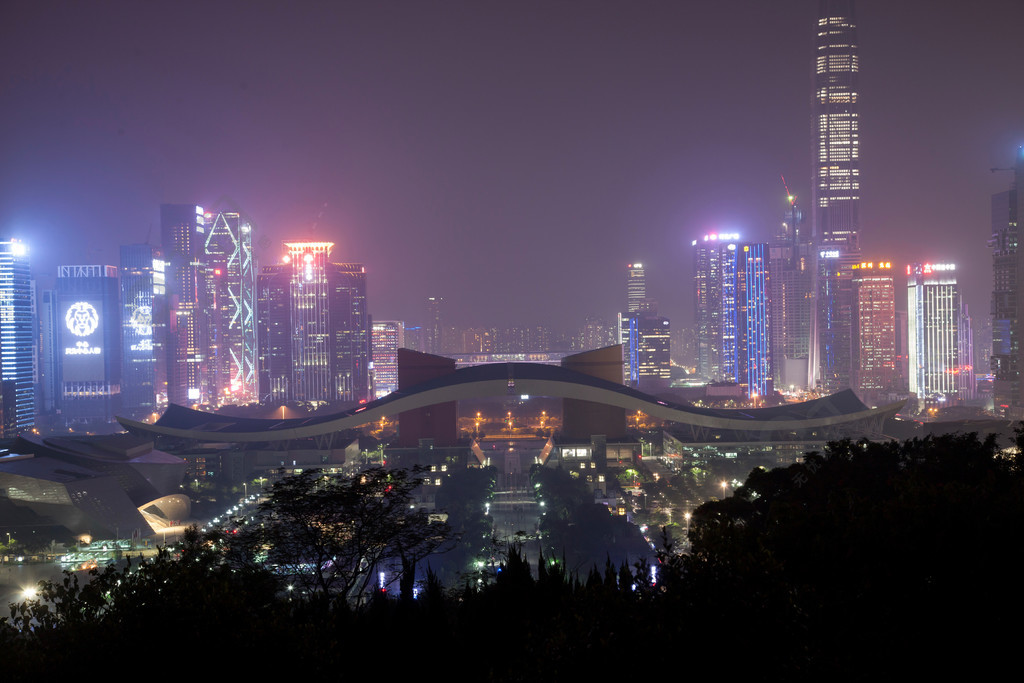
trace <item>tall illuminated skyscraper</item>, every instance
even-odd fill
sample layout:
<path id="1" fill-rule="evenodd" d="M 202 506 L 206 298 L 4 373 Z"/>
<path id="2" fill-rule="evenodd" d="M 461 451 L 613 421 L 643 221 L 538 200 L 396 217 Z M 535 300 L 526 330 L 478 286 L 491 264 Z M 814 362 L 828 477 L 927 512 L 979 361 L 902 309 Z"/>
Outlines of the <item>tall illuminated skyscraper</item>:
<path id="1" fill-rule="evenodd" d="M 709 381 L 735 382 L 745 386 L 749 395 L 765 396 L 774 392 L 774 387 L 769 307 L 770 303 L 769 251 L 767 243 L 737 243 L 738 235 L 730 233 L 706 234 L 701 242 L 694 240 L 695 254 L 695 307 L 698 357 L 698 375 Z"/>
<path id="2" fill-rule="evenodd" d="M 814 60 L 813 226 L 819 262 L 815 272 L 816 311 L 811 348 L 813 356 L 810 362 L 816 384 L 824 392 L 831 393 L 851 385 L 852 365 L 851 351 L 853 322 L 852 265 L 859 262 L 860 203 L 859 146 L 859 61 L 853 0 L 820 0 Z"/>
<path id="3" fill-rule="evenodd" d="M 330 255 L 334 244 L 330 242 L 289 242 L 281 265 L 263 267 L 258 282 L 259 395 L 262 402 L 290 400 L 316 402 L 347 401 L 364 401 L 370 398 L 371 325 L 367 309 L 365 268 L 359 264 L 330 262 Z"/>
<path id="4" fill-rule="evenodd" d="M 772 353 L 776 386 L 783 389 L 808 387 L 811 383 L 810 344 L 813 317 L 816 313 L 812 307 L 815 259 L 809 233 L 805 228 L 802 212 L 794 196 L 788 195 L 785 215 L 770 246 L 771 298 Z"/>
<path id="5" fill-rule="evenodd" d="M 206 392 L 220 401 L 246 403 L 256 399 L 256 322 L 255 318 L 256 274 L 251 238 L 251 224 L 236 212 L 205 213 L 206 232 L 203 240 L 202 271 L 205 288 L 204 316 L 208 324 L 208 361 L 206 365 Z"/>
<path id="6" fill-rule="evenodd" d="M 203 319 L 206 308 L 205 273 L 203 269 L 203 249 L 207 229 L 204 209 L 200 206 L 163 204 L 161 208 L 161 236 L 164 255 L 167 263 L 166 282 L 168 300 L 166 350 L 168 401 L 182 406 L 210 402 L 211 396 L 203 391 L 207 389 L 204 377 L 207 358 L 208 328 Z"/>
<path id="7" fill-rule="evenodd" d="M 859 211 L 860 198 L 858 85 L 859 73 L 858 45 L 852 0 L 820 0 L 814 69 L 814 123 L 816 130 L 814 169 L 814 229 L 818 246 L 835 245 L 855 250 L 858 245 L 860 224 Z"/>
<path id="8" fill-rule="evenodd" d="M 0 241 L 0 387 L 2 385 L 3 437 L 11 437 L 33 426 L 35 411 L 35 389 L 33 381 L 33 339 L 32 294 L 27 244 L 15 239 Z"/>

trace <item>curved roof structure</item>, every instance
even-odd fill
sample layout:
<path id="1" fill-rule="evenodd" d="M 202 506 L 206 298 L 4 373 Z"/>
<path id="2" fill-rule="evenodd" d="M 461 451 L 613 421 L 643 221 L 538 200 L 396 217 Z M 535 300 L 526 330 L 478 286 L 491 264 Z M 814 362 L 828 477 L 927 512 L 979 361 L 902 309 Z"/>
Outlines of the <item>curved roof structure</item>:
<path id="1" fill-rule="evenodd" d="M 523 394 L 583 400 L 642 412 L 655 418 L 691 426 L 695 431 L 726 430 L 765 434 L 796 431 L 823 430 L 866 421 L 879 422 L 902 408 L 902 402 L 879 408 L 868 408 L 849 390 L 808 402 L 756 409 L 731 410 L 700 408 L 666 402 L 643 392 L 557 366 L 527 363 L 504 363 L 469 367 L 392 394 L 352 410 L 303 418 L 281 420 L 231 417 L 194 410 L 172 404 L 156 423 L 150 424 L 119 417 L 118 422 L 130 432 L 211 442 L 248 443 L 314 438 L 353 428 L 402 412 L 447 402 L 476 398 Z"/>

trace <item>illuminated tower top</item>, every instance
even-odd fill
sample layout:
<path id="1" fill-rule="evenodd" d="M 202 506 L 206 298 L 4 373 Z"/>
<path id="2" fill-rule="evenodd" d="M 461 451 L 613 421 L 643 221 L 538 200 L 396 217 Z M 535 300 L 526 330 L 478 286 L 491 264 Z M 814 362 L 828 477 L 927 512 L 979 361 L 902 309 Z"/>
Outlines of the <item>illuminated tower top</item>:
<path id="1" fill-rule="evenodd" d="M 645 309 L 646 305 L 646 288 L 645 271 L 642 263 L 630 263 L 628 267 L 627 294 L 627 312 L 634 313 Z"/>
<path id="2" fill-rule="evenodd" d="M 852 0 L 820 0 L 814 67 L 814 157 L 813 161 L 814 217 L 814 234 L 818 244 L 834 244 L 856 249 L 858 245 L 860 185 L 859 173 L 858 48 Z"/>

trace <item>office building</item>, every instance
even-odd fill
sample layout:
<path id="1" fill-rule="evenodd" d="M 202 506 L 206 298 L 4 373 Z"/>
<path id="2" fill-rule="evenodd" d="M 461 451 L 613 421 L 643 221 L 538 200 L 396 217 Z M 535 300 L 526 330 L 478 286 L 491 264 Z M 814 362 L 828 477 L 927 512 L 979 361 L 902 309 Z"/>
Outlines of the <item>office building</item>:
<path id="1" fill-rule="evenodd" d="M 968 350 L 970 334 L 969 320 L 963 307 L 955 273 L 955 264 L 934 264 L 926 263 L 907 266 L 908 288 L 908 334 L 910 377 L 910 391 L 917 395 L 919 407 L 940 407 L 972 397 L 969 387 L 973 381 L 971 360 L 963 355 Z"/>
<path id="2" fill-rule="evenodd" d="M 288 242 L 282 264 L 262 268 L 258 281 L 259 395 L 262 402 L 276 402 L 290 400 L 314 403 L 367 401 L 370 397 L 371 325 L 367 309 L 365 268 L 359 264 L 330 262 L 330 255 L 334 244 L 330 242 Z"/>
<path id="3" fill-rule="evenodd" d="M 853 388 L 864 403 L 877 403 L 885 392 L 895 390 L 896 370 L 895 288 L 890 262 L 865 262 L 853 266 L 852 286 L 856 320 L 853 330 Z"/>
<path id="4" fill-rule="evenodd" d="M 637 331 L 638 335 L 636 349 L 637 356 L 636 363 L 638 386 L 640 390 L 650 393 L 662 391 L 670 387 L 671 379 L 670 344 L 670 321 L 667 317 L 639 312 L 635 314 L 637 321 Z"/>
<path id="5" fill-rule="evenodd" d="M 422 351 L 429 354 L 439 354 L 443 352 L 444 329 L 443 324 L 445 306 L 443 297 L 428 297 L 426 301 L 426 308 L 427 318 L 426 322 L 422 327 Z"/>
<path id="6" fill-rule="evenodd" d="M 770 396 L 774 391 L 774 379 L 771 342 L 770 307 L 769 246 L 764 243 L 739 244 L 734 252 L 736 259 L 735 275 L 736 279 L 736 336 L 735 351 L 736 381 L 746 387 L 747 395 L 752 398 Z"/>
<path id="7" fill-rule="evenodd" d="M 205 378 L 209 343 L 207 323 L 204 319 L 208 304 L 206 281 L 203 263 L 203 251 L 207 229 L 205 213 L 201 206 L 163 204 L 161 208 L 161 233 L 163 253 L 166 262 L 167 318 L 166 346 L 167 390 L 169 402 L 182 405 L 208 404 L 212 399 Z"/>
<path id="8" fill-rule="evenodd" d="M 256 300 L 256 272 L 251 243 L 252 225 L 236 211 L 204 214 L 206 229 L 203 240 L 201 276 L 205 287 L 203 317 L 207 325 L 207 337 L 204 392 L 215 403 L 247 403 L 257 399 Z"/>
<path id="9" fill-rule="evenodd" d="M 291 367 L 291 318 L 290 293 L 291 266 L 283 263 L 261 267 L 257 282 L 258 388 L 259 402 L 263 404 L 279 404 L 288 400 L 290 395 Z"/>
<path id="10" fill-rule="evenodd" d="M 810 364 L 817 387 L 824 393 L 831 393 L 850 386 L 852 369 L 852 299 L 851 266 L 861 261 L 859 250 L 860 215 L 859 108 L 859 51 L 852 0 L 820 0 L 814 59 L 814 86 L 813 106 L 814 132 L 813 169 L 813 211 L 814 241 L 820 261 L 815 271 L 817 310 L 813 323 Z"/>
<path id="11" fill-rule="evenodd" d="M 794 196 L 788 195 L 787 209 L 770 246 L 770 279 L 772 315 L 770 321 L 775 385 L 783 390 L 797 390 L 811 386 L 812 382 L 810 343 L 813 317 L 815 313 L 813 305 L 815 255 L 809 233 L 805 228 L 803 216 Z"/>
<path id="12" fill-rule="evenodd" d="M 60 390 L 59 409 L 67 422 L 111 421 L 121 409 L 121 324 L 118 268 L 106 265 L 69 265 L 59 267 L 56 285 L 57 308 L 60 324 L 58 373 Z"/>
<path id="13" fill-rule="evenodd" d="M 398 349 L 404 347 L 404 323 L 400 321 L 373 321 L 372 344 L 374 398 L 381 398 L 397 390 L 398 386 L 398 370 L 397 361 Z"/>
<path id="14" fill-rule="evenodd" d="M 39 318 L 39 361 L 40 375 L 37 387 L 37 405 L 40 414 L 49 415 L 55 413 L 59 399 L 58 382 L 58 360 L 57 351 L 59 344 L 59 326 L 57 319 L 56 291 L 52 290 L 44 290 L 39 293 L 39 303 L 37 307 Z"/>
<path id="15" fill-rule="evenodd" d="M 703 241 L 694 240 L 695 254 L 695 325 L 697 337 L 698 374 L 708 382 L 734 382 L 742 385 L 748 396 L 764 397 L 774 392 L 770 315 L 769 246 L 763 243 L 740 243 L 736 233 L 717 233 L 704 236 Z"/>
<path id="16" fill-rule="evenodd" d="M 166 403 L 166 338 L 167 312 L 165 263 L 160 249 L 147 244 L 121 245 L 120 252 L 120 284 L 122 340 L 122 371 L 121 382 L 122 408 L 127 414 L 152 412 Z"/>
<path id="17" fill-rule="evenodd" d="M 648 309 L 646 282 L 644 266 L 640 263 L 632 263 L 627 266 L 628 270 L 627 281 L 627 312 L 631 314 Z"/>
<path id="18" fill-rule="evenodd" d="M 3 436 L 10 437 L 33 427 L 35 418 L 35 386 L 33 382 L 33 310 L 28 248 L 24 242 L 16 239 L 0 240 L 0 384 L 2 388 Z"/>
<path id="19" fill-rule="evenodd" d="M 988 243 L 993 255 L 993 285 L 991 303 L 992 328 L 991 371 L 994 375 L 993 398 L 995 410 L 1007 418 L 1024 419 L 1024 400 L 1021 393 L 1020 371 L 1022 366 L 1020 355 L 1023 349 L 1021 323 L 1024 319 L 1024 296 L 1020 296 L 1021 275 L 1024 271 L 1024 250 L 1019 248 L 1020 237 L 1019 230 L 1020 202 L 1024 194 L 1024 146 L 1017 149 L 1013 172 L 1014 176 L 1009 189 L 993 196 L 991 203 L 991 236 Z"/>

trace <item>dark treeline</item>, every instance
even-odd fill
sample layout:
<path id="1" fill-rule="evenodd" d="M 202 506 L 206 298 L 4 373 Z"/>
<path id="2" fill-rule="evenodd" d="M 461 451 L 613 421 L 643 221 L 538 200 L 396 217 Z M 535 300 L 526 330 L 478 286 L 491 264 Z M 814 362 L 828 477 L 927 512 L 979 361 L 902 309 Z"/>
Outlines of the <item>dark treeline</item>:
<path id="1" fill-rule="evenodd" d="M 259 566 L 238 567 L 196 533 L 189 534 L 176 559 L 162 558 L 125 572 L 109 570 L 81 586 L 71 577 L 44 590 L 50 602 L 17 606 L 0 627 L 0 655 L 6 680 L 95 670 L 100 658 L 126 676 L 166 662 L 167 675 L 278 672 L 329 675 L 334 679 L 439 675 L 451 680 L 592 680 L 754 676 L 761 680 L 855 680 L 948 674 L 963 666 L 978 676 L 1017 662 L 1017 623 L 1024 601 L 1020 575 L 1024 524 L 1024 476 L 1019 455 L 1001 456 L 994 441 L 970 435 L 882 444 L 839 442 L 789 468 L 754 471 L 732 497 L 700 506 L 691 522 L 691 554 L 662 553 L 653 586 L 649 567 L 606 564 L 572 576 L 546 558 L 533 571 L 513 548 L 492 580 L 445 591 L 438 580 L 427 581 L 417 595 L 377 595 L 358 607 L 339 597 L 296 598 Z"/>

